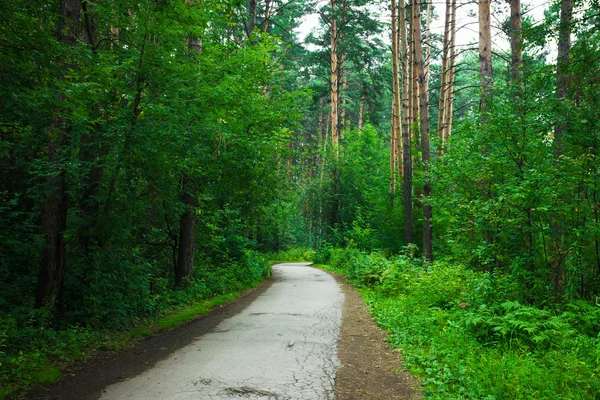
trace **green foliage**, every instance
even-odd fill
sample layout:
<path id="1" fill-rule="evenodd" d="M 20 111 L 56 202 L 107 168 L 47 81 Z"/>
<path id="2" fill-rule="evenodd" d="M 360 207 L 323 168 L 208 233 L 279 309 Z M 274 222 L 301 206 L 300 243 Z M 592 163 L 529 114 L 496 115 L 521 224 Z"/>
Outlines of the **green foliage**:
<path id="1" fill-rule="evenodd" d="M 129 339 L 150 333 L 141 326 L 129 336 L 122 332 L 141 324 L 149 325 L 170 311 L 195 307 L 168 325 L 179 323 L 210 307 L 196 305 L 208 299 L 244 290 L 270 275 L 269 263 L 258 251 L 273 251 L 290 244 L 288 185 L 285 178 L 286 144 L 297 127 L 306 93 L 289 84 L 292 79 L 280 67 L 288 46 L 277 37 L 256 31 L 249 40 L 241 28 L 245 20 L 243 5 L 239 1 L 165 2 L 118 0 L 112 3 L 89 3 L 78 42 L 72 46 L 56 39 L 60 9 L 57 4 L 41 8 L 20 0 L 0 4 L 0 11 L 8 22 L 0 25 L 0 192 L 0 374 L 2 386 L 18 386 L 52 379 L 50 366 L 78 358 L 116 332 L 105 348 L 121 349 Z M 64 199 L 68 205 L 66 230 L 61 233 L 66 249 L 64 292 L 53 296 L 48 308 L 34 309 L 36 283 L 43 243 L 44 205 L 59 179 L 65 182 Z M 182 216 L 190 208 L 195 216 L 195 258 L 193 274 L 185 291 L 174 287 L 174 273 L 179 247 Z M 58 145 L 57 156 L 49 158 L 53 145 Z"/>
<path id="2" fill-rule="evenodd" d="M 295 247 L 289 249 L 280 251 L 273 254 L 269 256 L 269 257 L 272 262 L 313 262 L 316 253 L 314 249 L 308 248 L 299 247 Z"/>
<path id="3" fill-rule="evenodd" d="M 206 301 L 198 303 L 160 319 L 155 325 L 156 328 L 161 329 L 168 329 L 173 328 L 182 324 L 193 320 L 200 316 L 207 314 L 213 307 L 236 299 L 239 295 L 239 293 L 229 293 L 229 294 L 218 296 Z"/>
<path id="4" fill-rule="evenodd" d="M 422 377 L 426 399 L 461 399 L 474 398 L 497 399 L 591 399 L 600 396 L 600 384 L 597 378 L 600 366 L 600 306 L 582 301 L 569 303 L 554 311 L 526 305 L 502 297 L 509 292 L 486 272 L 474 272 L 454 263 L 438 262 L 426 266 L 404 255 L 389 260 L 378 253 L 369 254 L 351 249 L 330 249 L 330 264 L 336 271 L 344 273 L 359 286 L 377 322 L 390 332 L 389 341 L 401 349 L 408 368 L 416 375 Z"/>

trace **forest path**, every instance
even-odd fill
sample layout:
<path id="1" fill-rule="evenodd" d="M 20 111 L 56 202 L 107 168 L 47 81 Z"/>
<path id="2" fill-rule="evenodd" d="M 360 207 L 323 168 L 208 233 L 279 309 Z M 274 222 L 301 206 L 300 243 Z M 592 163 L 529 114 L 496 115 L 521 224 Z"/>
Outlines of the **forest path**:
<path id="1" fill-rule="evenodd" d="M 274 400 L 403 400 L 420 398 L 419 384 L 402 368 L 401 357 L 384 342 L 387 334 L 374 323 L 363 300 L 343 276 L 324 272 L 305 263 L 286 263 L 273 266 L 272 278 L 263 282 L 256 288 L 243 293 L 236 301 L 215 309 L 208 315 L 172 330 L 161 332 L 119 353 L 99 353 L 89 362 L 68 368 L 59 382 L 34 389 L 25 398 L 29 400 L 136 400 L 239 399 Z"/>
<path id="2" fill-rule="evenodd" d="M 277 264 L 273 268 L 273 284 L 241 313 L 223 321 L 212 331 L 198 338 L 190 344 L 176 351 L 150 369 L 130 379 L 107 387 L 100 400 L 151 399 L 229 399 L 234 398 L 287 400 L 285 399 L 325 400 L 334 399 L 335 372 L 339 364 L 337 350 L 344 298 L 340 288 L 333 277 L 322 271 L 300 263 Z"/>

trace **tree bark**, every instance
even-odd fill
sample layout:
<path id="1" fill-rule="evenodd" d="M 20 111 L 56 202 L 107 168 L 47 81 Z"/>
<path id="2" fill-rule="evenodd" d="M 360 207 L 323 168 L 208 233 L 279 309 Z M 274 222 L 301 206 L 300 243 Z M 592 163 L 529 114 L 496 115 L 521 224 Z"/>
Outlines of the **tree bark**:
<path id="1" fill-rule="evenodd" d="M 42 226 L 45 245 L 39 261 L 39 271 L 37 283 L 35 304 L 36 308 L 47 307 L 53 311 L 61 309 L 66 260 L 66 253 L 64 233 L 67 225 L 68 203 L 67 184 L 61 158 L 67 145 L 71 127 L 60 117 L 56 115 L 50 134 L 50 138 L 48 146 L 48 159 L 49 165 L 53 172 L 47 179 L 45 200 L 42 215 Z M 80 33 L 81 4 L 79 0 L 61 0 L 58 23 L 57 40 L 69 46 L 75 46 Z M 74 67 L 64 60 L 59 60 L 62 64 L 62 70 Z M 65 96 L 61 94 L 59 100 L 64 100 Z"/>
<path id="2" fill-rule="evenodd" d="M 341 89 L 337 87 L 340 92 L 341 106 L 340 114 L 341 120 L 341 124 L 340 139 L 344 140 L 344 133 L 346 126 L 346 120 L 347 88 L 347 72 L 344 66 L 345 60 L 345 55 L 343 52 L 339 52 L 338 57 L 338 77 L 341 77 L 342 84 Z M 341 21 L 342 27 L 346 22 L 347 18 L 348 0 L 342 0 Z M 340 28 L 338 33 L 339 39 L 338 45 L 335 47 L 339 50 L 341 45 L 343 46 L 345 38 L 344 30 Z"/>
<path id="3" fill-rule="evenodd" d="M 256 25 L 256 0 L 247 0 L 248 21 L 247 25 L 247 29 L 246 31 L 248 38 L 250 37 Z"/>
<path id="4" fill-rule="evenodd" d="M 440 154 L 443 153 L 445 142 L 450 135 L 452 120 L 453 86 L 454 80 L 455 48 L 455 35 L 456 26 L 455 22 L 456 12 L 456 0 L 447 0 L 446 5 L 446 15 L 444 35 L 444 42 L 442 56 L 442 72 L 440 90 L 438 121 L 438 135 L 442 141 L 442 145 L 440 149 Z"/>
<path id="5" fill-rule="evenodd" d="M 183 202 L 185 209 L 179 221 L 180 226 L 178 240 L 178 255 L 174 273 L 176 287 L 186 287 L 189 283 L 193 275 L 196 240 L 195 229 L 196 215 L 195 211 L 198 205 L 191 188 L 192 184 L 190 176 L 185 172 L 183 172 L 181 182 L 181 201 Z M 197 54 L 202 54 L 202 38 L 188 37 L 188 47 Z M 190 6 L 193 0 L 186 0 L 186 4 Z"/>
<path id="6" fill-rule="evenodd" d="M 192 277 L 194 264 L 196 239 L 195 232 L 195 220 L 196 222 L 195 210 L 197 203 L 190 191 L 191 181 L 188 175 L 184 173 L 182 179 L 182 201 L 185 206 L 185 210 L 180 220 L 180 227 L 178 245 L 178 258 L 175 270 L 175 285 L 178 287 L 186 287 L 189 283 Z"/>
<path id="7" fill-rule="evenodd" d="M 402 133 L 403 187 L 404 231 L 405 244 L 414 243 L 413 232 L 412 168 L 411 141 L 411 135 L 409 127 L 410 115 L 409 100 L 411 83 L 408 71 L 409 69 L 409 64 L 406 23 L 406 5 L 405 0 L 399 0 L 399 7 L 398 11 L 399 17 L 399 36 L 401 59 L 402 83 L 403 88 L 401 98 L 402 117 L 401 115 Z"/>
<path id="8" fill-rule="evenodd" d="M 426 92 L 426 81 L 424 65 L 424 57 L 421 34 L 420 5 L 420 0 L 412 0 L 413 16 L 413 38 L 414 42 L 416 75 L 418 80 L 419 88 L 419 98 L 421 129 L 421 142 L 422 158 L 424 174 L 423 197 L 423 211 L 424 215 L 423 224 L 423 244 L 424 258 L 431 262 L 433 260 L 432 245 L 432 208 L 429 203 L 429 199 L 431 195 L 431 186 L 428 175 L 428 166 L 430 159 L 430 153 L 428 103 L 428 98 Z"/>
<path id="9" fill-rule="evenodd" d="M 453 96 L 455 77 L 456 55 L 455 43 L 456 35 L 456 18 L 457 4 L 456 0 L 452 0 L 451 25 L 450 29 L 451 33 L 450 46 L 449 64 L 448 85 L 446 93 L 446 103 L 445 107 L 446 117 L 444 139 L 447 140 L 451 134 L 453 119 Z"/>
<path id="10" fill-rule="evenodd" d="M 425 80 L 426 84 L 425 86 L 426 90 L 425 94 L 429 97 L 428 91 L 429 89 L 429 81 L 430 77 L 429 70 L 430 72 L 431 52 L 431 32 L 430 28 L 432 8 L 432 3 L 430 0 L 427 4 L 425 37 L 426 38 L 425 51 Z"/>
<path id="11" fill-rule="evenodd" d="M 557 61 L 556 88 L 556 97 L 559 103 L 566 99 L 568 94 L 568 87 L 569 75 L 568 70 L 570 62 L 572 24 L 573 4 L 573 0 L 561 0 L 561 7 Z M 562 138 L 567 128 L 567 123 L 559 122 L 554 129 L 555 143 L 555 151 L 558 155 L 562 154 Z"/>
<path id="12" fill-rule="evenodd" d="M 271 14 L 271 0 L 266 0 L 265 7 L 265 19 L 262 28 L 263 32 L 267 32 L 268 30 Z"/>
<path id="13" fill-rule="evenodd" d="M 392 201 L 396 190 L 396 175 L 398 155 L 398 146 L 401 135 L 400 134 L 401 125 L 400 118 L 401 109 L 399 71 L 399 54 L 398 21 L 396 0 L 391 0 L 392 35 L 392 70 L 393 88 L 392 111 L 392 120 L 390 138 L 390 194 Z M 401 171 L 401 165 L 398 165 Z"/>
<path id="14" fill-rule="evenodd" d="M 331 86 L 330 105 L 331 139 L 337 159 L 339 152 L 338 145 L 339 141 L 338 123 L 339 119 L 339 90 L 338 71 L 337 36 L 337 18 L 336 14 L 337 2 L 336 0 L 330 0 L 331 8 L 330 35 L 331 67 Z"/>
<path id="15" fill-rule="evenodd" d="M 480 110 L 484 112 L 489 111 L 491 104 L 493 79 L 492 81 L 492 62 L 491 53 L 492 49 L 491 44 L 491 31 L 490 10 L 491 0 L 479 0 L 478 6 L 479 12 L 479 58 L 481 81 L 481 89 Z"/>
<path id="16" fill-rule="evenodd" d="M 364 127 L 364 105 L 366 97 L 366 95 L 363 87 L 363 92 L 361 95 L 359 106 L 358 123 L 358 131 L 362 131 Z"/>
<path id="17" fill-rule="evenodd" d="M 441 155 L 443 152 L 445 137 L 446 109 L 446 94 L 448 87 L 449 57 L 451 24 L 452 0 L 446 0 L 446 6 L 444 32 L 442 54 L 441 79 L 440 80 L 440 92 L 438 112 L 438 135 L 441 140 L 441 146 L 439 152 Z"/>
<path id="18" fill-rule="evenodd" d="M 521 2 L 521 0 L 509 0 L 511 13 L 510 19 L 511 23 L 511 66 L 512 78 L 514 82 L 520 81 L 522 75 L 523 65 L 522 38 Z"/>

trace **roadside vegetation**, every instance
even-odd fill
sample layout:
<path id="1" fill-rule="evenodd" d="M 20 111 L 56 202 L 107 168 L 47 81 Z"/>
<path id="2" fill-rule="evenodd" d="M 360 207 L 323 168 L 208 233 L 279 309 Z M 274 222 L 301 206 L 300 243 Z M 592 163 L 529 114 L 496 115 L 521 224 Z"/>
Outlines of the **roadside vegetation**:
<path id="1" fill-rule="evenodd" d="M 350 247 L 321 251 L 315 261 L 345 275 L 359 289 L 378 324 L 389 331 L 389 344 L 399 348 L 409 370 L 422 381 L 425 397 L 433 399 L 596 399 L 600 394 L 600 306 L 583 301 L 574 301 L 542 308 L 520 302 L 518 290 L 508 276 L 473 271 L 455 262 L 437 261 L 431 264 L 403 255 L 388 257 L 379 252 L 366 252 Z"/>
<path id="2" fill-rule="evenodd" d="M 255 254 L 243 264 L 231 265 L 226 274 L 219 276 L 204 277 L 193 282 L 185 290 L 157 293 L 146 301 L 150 311 L 128 314 L 126 302 L 120 303 L 122 310 L 111 310 L 123 314 L 122 327 L 112 324 L 107 325 L 97 324 L 53 326 L 48 320 L 47 316 L 31 314 L 25 316 L 28 320 L 20 320 L 9 316 L 0 318 L 0 399 L 18 389 L 31 385 L 50 383 L 61 377 L 61 368 L 74 361 L 85 361 L 93 352 L 120 351 L 141 338 L 153 335 L 156 331 L 174 328 L 208 313 L 216 306 L 229 302 L 237 298 L 240 292 L 256 285 L 270 275 L 270 265 L 265 257 Z M 43 325 L 33 321 L 41 321 L 43 316 L 47 322 Z"/>

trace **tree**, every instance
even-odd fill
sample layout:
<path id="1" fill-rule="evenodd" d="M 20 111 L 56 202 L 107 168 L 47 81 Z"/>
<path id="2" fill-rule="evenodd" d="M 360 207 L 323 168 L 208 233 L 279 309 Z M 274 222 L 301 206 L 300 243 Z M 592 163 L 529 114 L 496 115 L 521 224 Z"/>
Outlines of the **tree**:
<path id="1" fill-rule="evenodd" d="M 569 77 L 568 76 L 568 70 L 570 62 L 571 40 L 573 12 L 573 0 L 561 0 L 558 46 L 556 80 L 556 99 L 560 102 L 567 98 Z M 556 152 L 560 156 L 563 138 L 566 129 L 564 121 L 556 125 L 554 129 L 555 143 Z"/>
<path id="2" fill-rule="evenodd" d="M 438 151 L 443 152 L 444 145 L 451 132 L 453 93 L 454 73 L 455 53 L 455 43 L 456 25 L 455 21 L 456 11 L 456 0 L 447 0 L 446 5 L 446 12 L 443 44 L 439 102 L 438 115 L 438 135 L 443 143 Z"/>
<path id="3" fill-rule="evenodd" d="M 403 178 L 403 198 L 404 220 L 404 238 L 405 244 L 413 243 L 413 201 L 412 196 L 413 186 L 412 181 L 413 169 L 413 165 L 411 145 L 411 130 L 409 126 L 410 120 L 410 104 L 411 80 L 409 75 L 410 63 L 407 42 L 406 17 L 406 4 L 405 0 L 399 0 L 399 39 L 401 60 L 402 82 L 402 90 L 401 103 L 402 113 L 401 122 L 402 126 Z"/>
<path id="4" fill-rule="evenodd" d="M 46 307 L 50 308 L 61 307 L 66 258 L 66 250 L 64 236 L 67 225 L 67 214 L 68 210 L 67 197 L 67 185 L 63 163 L 64 152 L 69 138 L 70 128 L 68 120 L 63 116 L 57 113 L 54 117 L 53 125 L 49 132 L 48 155 L 48 163 L 52 171 L 47 180 L 47 190 L 42 219 L 45 244 L 39 263 L 39 271 L 35 303 L 37 308 Z M 76 46 L 80 30 L 80 0 L 61 0 L 57 33 L 57 40 L 67 46 L 72 47 Z M 59 80 L 67 80 L 65 76 L 68 69 L 73 67 L 69 60 L 62 59 Z M 59 101 L 65 100 L 64 94 L 59 94 Z"/>
<path id="5" fill-rule="evenodd" d="M 510 0 L 510 16 L 511 28 L 510 32 L 511 42 L 511 69 L 513 81 L 516 82 L 520 81 L 523 71 L 522 29 L 521 12 L 521 0 Z"/>
<path id="6" fill-rule="evenodd" d="M 480 109 L 485 112 L 489 110 L 491 101 L 493 80 L 492 79 L 492 58 L 491 31 L 490 8 L 491 0 L 479 0 L 478 4 L 479 12 L 479 62 L 481 81 L 481 90 Z"/>
<path id="7" fill-rule="evenodd" d="M 401 151 L 402 147 L 400 143 L 402 137 L 401 114 L 400 83 L 399 77 L 400 47 L 400 34 L 398 28 L 398 17 L 404 18 L 403 15 L 397 16 L 396 0 L 391 0 L 392 54 L 392 79 L 393 83 L 392 110 L 392 124 L 390 138 L 390 194 L 392 201 L 395 195 L 396 187 L 396 163 L 401 171 L 403 167 L 401 159 L 398 161 L 398 156 L 402 157 Z M 404 175 L 400 172 L 400 176 Z"/>
<path id="8" fill-rule="evenodd" d="M 423 245 L 424 257 L 429 261 L 433 261 L 432 238 L 432 208 L 430 203 L 431 189 L 428 173 L 430 157 L 429 122 L 429 110 L 424 63 L 424 56 L 422 42 L 420 4 L 417 0 L 413 0 L 412 4 L 413 34 L 415 62 L 415 74 L 418 81 L 419 97 L 418 95 L 420 113 L 421 131 L 421 142 L 422 160 L 425 179 L 423 186 Z"/>

